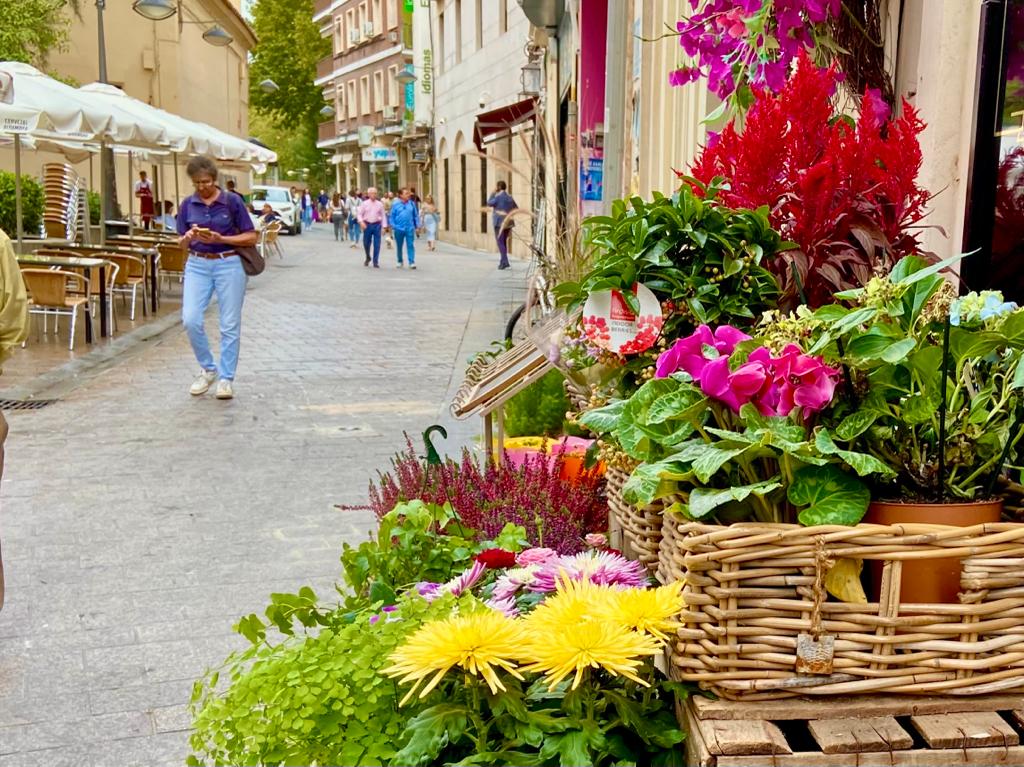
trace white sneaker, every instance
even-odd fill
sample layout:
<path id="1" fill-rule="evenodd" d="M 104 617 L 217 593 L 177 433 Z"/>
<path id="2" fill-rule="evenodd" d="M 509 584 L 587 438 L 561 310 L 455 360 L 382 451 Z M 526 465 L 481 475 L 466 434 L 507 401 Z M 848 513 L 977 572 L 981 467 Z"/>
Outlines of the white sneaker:
<path id="1" fill-rule="evenodd" d="M 217 378 L 218 374 L 216 370 L 202 370 L 198 376 L 194 380 L 189 389 L 190 395 L 197 396 L 204 394 L 210 387 Z"/>
<path id="2" fill-rule="evenodd" d="M 224 400 L 228 399 L 232 399 L 234 395 L 233 390 L 232 382 L 226 379 L 221 379 L 218 381 L 215 398 Z"/>

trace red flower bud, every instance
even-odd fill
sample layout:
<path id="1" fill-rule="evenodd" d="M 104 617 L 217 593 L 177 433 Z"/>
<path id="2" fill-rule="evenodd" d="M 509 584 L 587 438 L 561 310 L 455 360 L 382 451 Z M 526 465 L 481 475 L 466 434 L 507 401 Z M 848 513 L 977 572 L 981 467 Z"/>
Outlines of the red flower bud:
<path id="1" fill-rule="evenodd" d="M 480 552 L 475 558 L 476 561 L 481 563 L 488 568 L 495 569 L 509 568 L 516 566 L 516 557 L 515 553 L 499 548 L 492 548 Z"/>

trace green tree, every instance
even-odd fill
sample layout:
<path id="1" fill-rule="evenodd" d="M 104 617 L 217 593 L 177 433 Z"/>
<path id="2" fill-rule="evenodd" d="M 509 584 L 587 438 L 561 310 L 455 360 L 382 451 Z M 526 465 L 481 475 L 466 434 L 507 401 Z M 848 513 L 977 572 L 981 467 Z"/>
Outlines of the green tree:
<path id="1" fill-rule="evenodd" d="M 325 104 L 321 88 L 315 85 L 317 62 L 331 53 L 331 41 L 321 36 L 318 26 L 312 20 L 314 0 L 256 0 L 251 9 L 251 21 L 259 41 L 252 52 L 249 74 L 250 84 L 250 133 L 278 152 L 282 183 L 288 181 L 286 171 L 310 168 L 310 183 L 320 176 L 324 158 L 316 146 L 318 124 L 322 119 L 319 113 Z M 267 78 L 278 85 L 277 91 L 266 93 L 258 85 Z"/>
<path id="2" fill-rule="evenodd" d="M 324 105 L 322 89 L 314 84 L 317 62 L 331 52 L 331 41 L 321 36 L 318 26 L 312 22 L 313 0 L 258 0 L 252 8 L 252 24 L 259 41 L 252 52 L 250 68 L 250 102 L 256 110 L 270 116 L 276 125 L 287 128 L 306 121 L 315 124 L 319 119 L 319 112 Z M 273 80 L 278 86 L 278 90 L 266 94 L 258 85 L 265 79 Z"/>
<path id="3" fill-rule="evenodd" d="M 42 68 L 46 66 L 48 55 L 54 49 L 62 49 L 68 41 L 70 18 L 68 10 L 79 16 L 80 10 L 80 0 L 6 0 L 0 3 L 0 61 L 21 61 Z"/>

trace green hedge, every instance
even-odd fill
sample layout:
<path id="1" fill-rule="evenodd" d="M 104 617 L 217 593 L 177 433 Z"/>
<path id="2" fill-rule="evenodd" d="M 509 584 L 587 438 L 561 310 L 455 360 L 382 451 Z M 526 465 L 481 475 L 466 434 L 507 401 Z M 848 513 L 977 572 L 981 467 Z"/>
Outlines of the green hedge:
<path id="1" fill-rule="evenodd" d="M 22 226 L 24 234 L 37 235 L 41 229 L 44 206 L 44 193 L 42 185 L 32 177 L 22 175 Z M 13 240 L 16 236 L 16 210 L 15 177 L 13 173 L 0 171 L 0 226 Z"/>

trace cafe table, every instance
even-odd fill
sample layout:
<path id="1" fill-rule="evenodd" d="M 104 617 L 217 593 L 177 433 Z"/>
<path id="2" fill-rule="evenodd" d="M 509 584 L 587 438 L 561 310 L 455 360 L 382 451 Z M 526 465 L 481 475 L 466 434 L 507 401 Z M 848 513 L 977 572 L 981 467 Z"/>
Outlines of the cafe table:
<path id="1" fill-rule="evenodd" d="M 147 269 L 149 282 L 150 304 L 155 314 L 159 304 L 159 277 L 158 273 L 159 251 L 156 247 L 142 247 L 119 244 L 109 239 L 107 245 L 86 245 L 78 243 L 57 247 L 73 252 L 88 256 L 105 252 L 133 255 L 144 258 L 147 262 Z"/>
<path id="2" fill-rule="evenodd" d="M 54 267 L 72 270 L 80 270 L 88 274 L 93 269 L 98 270 L 99 280 L 97 292 L 99 297 L 100 327 L 101 336 L 106 338 L 109 334 L 108 315 L 107 305 L 110 298 L 107 293 L 106 271 L 111 264 L 107 259 L 89 257 L 44 255 L 34 254 L 23 254 L 17 256 L 18 264 L 30 267 Z M 86 343 L 93 343 L 91 315 L 90 321 L 85 324 Z"/>

